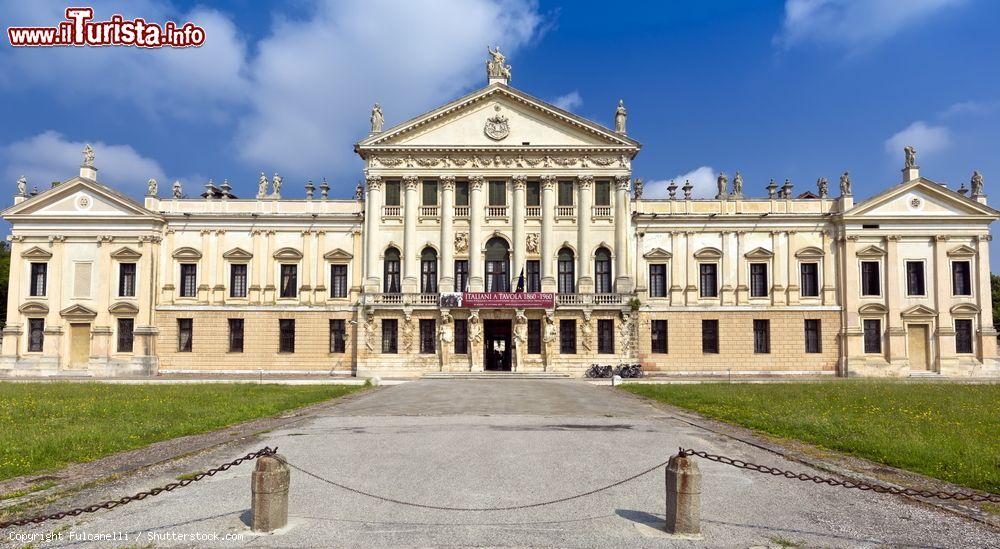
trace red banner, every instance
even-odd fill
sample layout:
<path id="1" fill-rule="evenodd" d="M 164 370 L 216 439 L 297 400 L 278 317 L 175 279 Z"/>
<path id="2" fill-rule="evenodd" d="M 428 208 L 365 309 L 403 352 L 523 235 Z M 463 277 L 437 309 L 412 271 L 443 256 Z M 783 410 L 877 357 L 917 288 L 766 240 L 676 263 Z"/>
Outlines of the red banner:
<path id="1" fill-rule="evenodd" d="M 461 303 L 455 304 L 455 298 L 459 294 L 441 294 L 442 306 L 448 301 L 447 306 L 454 307 L 485 308 L 553 308 L 555 301 L 554 293 L 548 292 L 465 292 L 461 294 Z"/>

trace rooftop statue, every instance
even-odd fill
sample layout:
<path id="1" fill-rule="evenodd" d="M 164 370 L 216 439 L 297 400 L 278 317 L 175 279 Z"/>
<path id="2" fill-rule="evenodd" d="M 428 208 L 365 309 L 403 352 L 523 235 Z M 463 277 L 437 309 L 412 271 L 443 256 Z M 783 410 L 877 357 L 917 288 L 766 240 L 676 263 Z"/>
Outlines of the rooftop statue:
<path id="1" fill-rule="evenodd" d="M 158 181 L 154 178 L 150 178 L 147 183 L 147 196 L 153 197 L 157 196 L 158 190 Z"/>
<path id="2" fill-rule="evenodd" d="M 905 168 L 916 168 L 916 154 L 917 152 L 915 148 L 911 146 L 904 147 L 905 163 Z"/>
<path id="3" fill-rule="evenodd" d="M 508 81 L 511 79 L 511 67 L 506 64 L 506 57 L 500 52 L 499 45 L 492 50 L 488 47 L 487 49 L 491 59 L 486 62 L 488 78 L 497 78 L 504 79 Z"/>
<path id="4" fill-rule="evenodd" d="M 21 175 L 17 181 L 17 188 L 19 196 L 27 196 L 27 180 L 25 176 Z"/>
<path id="5" fill-rule="evenodd" d="M 264 198 L 267 193 L 268 180 L 263 170 L 260 174 L 258 188 L 257 198 Z"/>
<path id="6" fill-rule="evenodd" d="M 820 177 L 817 181 L 817 185 L 820 198 L 826 198 L 828 195 L 828 180 L 824 177 Z"/>
<path id="7" fill-rule="evenodd" d="M 372 109 L 370 120 L 371 124 L 371 133 L 373 134 L 382 132 L 384 121 L 382 110 L 379 103 L 375 103 Z"/>
<path id="8" fill-rule="evenodd" d="M 83 149 L 84 159 L 83 166 L 89 167 L 93 167 L 95 158 L 95 154 L 93 149 L 90 144 L 86 144 L 84 150 Z"/>
<path id="9" fill-rule="evenodd" d="M 627 112 L 621 99 L 620 98 L 615 114 L 615 132 L 625 135 L 626 133 L 626 128 Z"/>
<path id="10" fill-rule="evenodd" d="M 741 174 L 738 170 L 734 176 L 733 183 L 733 195 L 738 197 L 742 197 L 743 178 Z"/>
<path id="11" fill-rule="evenodd" d="M 840 177 L 840 188 L 841 196 L 852 196 L 851 187 L 851 182 L 849 172 L 845 171 Z"/>
<path id="12" fill-rule="evenodd" d="M 971 191 L 972 196 L 974 197 L 983 195 L 983 190 L 984 182 L 982 174 L 975 170 L 970 181 Z"/>
<path id="13" fill-rule="evenodd" d="M 279 199 L 281 198 L 280 191 L 282 183 L 282 177 L 276 172 L 272 179 L 272 197 Z"/>
<path id="14" fill-rule="evenodd" d="M 717 183 L 718 191 L 715 199 L 721 199 L 728 197 L 728 177 L 724 172 L 720 172 L 717 178 Z"/>
<path id="15" fill-rule="evenodd" d="M 182 198 L 183 196 L 182 190 L 182 186 L 179 180 L 175 180 L 173 184 L 172 190 L 174 198 Z"/>

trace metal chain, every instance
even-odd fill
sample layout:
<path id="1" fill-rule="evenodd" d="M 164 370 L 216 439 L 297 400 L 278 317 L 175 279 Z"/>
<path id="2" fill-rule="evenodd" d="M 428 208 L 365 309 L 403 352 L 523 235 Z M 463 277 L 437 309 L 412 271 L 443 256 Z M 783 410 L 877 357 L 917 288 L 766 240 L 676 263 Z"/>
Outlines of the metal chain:
<path id="1" fill-rule="evenodd" d="M 104 509 L 111 509 L 135 501 L 142 500 L 147 497 L 156 496 L 164 492 L 169 492 L 181 487 L 184 487 L 208 477 L 214 476 L 218 472 L 225 471 L 246 461 L 266 456 L 272 456 L 276 454 L 277 448 L 264 447 L 263 449 L 251 453 L 215 468 L 204 471 L 185 479 L 170 483 L 162 487 L 152 489 L 133 495 L 56 513 L 11 521 L 0 522 L 0 530 L 13 526 L 23 526 L 31 524 L 38 524 L 50 520 L 58 520 L 70 516 L 77 516 L 84 513 L 91 513 Z"/>
<path id="2" fill-rule="evenodd" d="M 856 482 L 787 471 L 777 468 L 752 463 L 741 460 L 694 450 L 680 448 L 680 454 L 687 456 L 695 456 L 743 469 L 749 470 L 801 481 L 810 481 L 817 484 L 824 484 L 835 487 L 839 487 L 914 497 L 932 498 L 947 500 L 1000 503 L 1000 495 L 987 493 L 961 492 L 950 492 L 918 490 L 861 482 Z"/>
<path id="3" fill-rule="evenodd" d="M 379 500 L 406 506 L 435 510 L 454 511 L 483 512 L 508 511 L 542 507 L 585 497 L 622 485 L 666 466 L 670 460 L 665 461 L 627 478 L 602 487 L 578 494 L 542 502 L 520 505 L 496 507 L 461 507 L 441 506 L 411 502 L 378 495 L 338 483 L 313 473 L 284 460 L 287 465 L 308 476 L 334 486 L 360 495 Z"/>

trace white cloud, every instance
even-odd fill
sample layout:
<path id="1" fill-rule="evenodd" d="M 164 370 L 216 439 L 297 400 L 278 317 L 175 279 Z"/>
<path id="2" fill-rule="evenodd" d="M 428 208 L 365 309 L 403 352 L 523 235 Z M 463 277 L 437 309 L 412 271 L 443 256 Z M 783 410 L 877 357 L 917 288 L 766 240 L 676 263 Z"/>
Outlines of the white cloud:
<path id="1" fill-rule="evenodd" d="M 678 187 L 676 197 L 683 198 L 682 188 L 686 181 L 690 181 L 693 187 L 692 194 L 693 198 L 713 198 L 717 192 L 717 174 L 711 166 L 702 166 L 686 173 L 678 175 L 668 179 L 650 181 L 645 184 L 643 196 L 650 198 L 668 198 L 669 194 L 667 188 L 672 180 Z"/>
<path id="2" fill-rule="evenodd" d="M 780 34 L 775 38 L 775 42 L 787 48 L 810 42 L 841 47 L 855 53 L 891 37 L 909 26 L 915 25 L 944 10 L 962 5 L 967 0 L 910 0 L 903 2 L 896 0 L 786 0 L 784 18 Z"/>
<path id="3" fill-rule="evenodd" d="M 950 118 L 969 115 L 985 115 L 990 114 L 996 111 L 1000 108 L 1000 101 L 963 101 L 951 105 L 944 110 L 940 116 L 944 118 Z"/>
<path id="4" fill-rule="evenodd" d="M 898 156 L 902 159 L 904 146 L 914 146 L 919 154 L 929 155 L 947 149 L 951 143 L 951 132 L 946 126 L 930 126 L 922 121 L 916 121 L 887 139 L 884 146 L 887 153 Z"/>
<path id="5" fill-rule="evenodd" d="M 583 100 L 578 91 L 574 90 L 574 91 L 558 97 L 551 101 L 553 105 L 567 111 L 573 111 L 579 108 L 583 104 Z"/>

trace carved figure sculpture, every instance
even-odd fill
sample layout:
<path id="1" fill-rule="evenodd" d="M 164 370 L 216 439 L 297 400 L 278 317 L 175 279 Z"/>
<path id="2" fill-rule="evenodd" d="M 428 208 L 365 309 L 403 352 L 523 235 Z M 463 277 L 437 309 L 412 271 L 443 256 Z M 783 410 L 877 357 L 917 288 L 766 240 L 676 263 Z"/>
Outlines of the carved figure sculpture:
<path id="1" fill-rule="evenodd" d="M 717 178 L 717 192 L 716 199 L 722 199 L 728 197 L 728 178 L 725 172 L 720 172 Z"/>
<path id="2" fill-rule="evenodd" d="M 268 179 L 264 172 L 262 170 L 259 180 L 257 198 L 259 199 L 265 197 L 267 193 Z"/>
<path id="3" fill-rule="evenodd" d="M 460 232 L 455 234 L 455 252 L 464 252 L 468 250 L 469 243 L 468 238 L 468 233 Z"/>
<path id="4" fill-rule="evenodd" d="M 640 178 L 636 178 L 634 182 L 634 198 L 637 200 L 642 198 L 644 190 L 644 181 Z"/>
<path id="5" fill-rule="evenodd" d="M 84 158 L 83 166 L 88 167 L 93 167 L 95 158 L 95 154 L 94 150 L 88 142 L 83 150 Z"/>
<path id="6" fill-rule="evenodd" d="M 625 135 L 626 133 L 626 128 L 627 112 L 621 99 L 620 98 L 615 114 L 615 132 Z"/>
<path id="7" fill-rule="evenodd" d="M 826 198 L 828 195 L 828 180 L 824 177 L 820 177 L 817 181 L 817 185 L 820 198 Z"/>
<path id="8" fill-rule="evenodd" d="M 179 180 L 175 180 L 173 184 L 172 190 L 174 198 L 182 198 L 183 196 L 182 190 L 182 186 Z"/>
<path id="9" fill-rule="evenodd" d="M 147 196 L 153 197 L 157 196 L 158 188 L 158 184 L 155 178 L 150 178 L 147 183 Z"/>
<path id="10" fill-rule="evenodd" d="M 540 238 L 539 233 L 528 233 L 526 237 L 526 241 L 525 248 L 527 253 L 535 254 L 539 253 L 539 240 Z"/>
<path id="11" fill-rule="evenodd" d="M 983 190 L 984 182 L 983 177 L 980 172 L 974 171 L 970 181 L 971 191 L 972 196 L 974 197 L 983 195 Z"/>
<path id="12" fill-rule="evenodd" d="M 500 51 L 499 46 L 496 46 L 492 51 L 488 46 L 487 50 L 491 58 L 486 63 L 488 78 L 502 78 L 509 81 L 511 78 L 511 67 L 506 64 L 506 57 Z"/>
<path id="13" fill-rule="evenodd" d="M 851 186 L 851 182 L 849 172 L 845 171 L 840 177 L 840 190 L 841 196 L 852 196 Z"/>
<path id="14" fill-rule="evenodd" d="M 905 164 L 905 168 L 916 168 L 916 154 L 917 152 L 915 148 L 911 146 L 904 146 Z"/>
<path id="15" fill-rule="evenodd" d="M 384 121 L 383 113 L 379 103 L 375 103 L 372 109 L 370 120 L 371 126 L 371 133 L 373 134 L 382 132 Z"/>
<path id="16" fill-rule="evenodd" d="M 19 196 L 27 196 L 27 180 L 25 176 L 21 175 L 17 181 L 17 188 Z"/>
<path id="17" fill-rule="evenodd" d="M 742 197 L 743 178 L 741 174 L 738 170 L 734 176 L 733 183 L 733 195 L 737 197 Z"/>
<path id="18" fill-rule="evenodd" d="M 272 196 L 277 199 L 281 198 L 280 191 L 283 180 L 281 176 L 276 172 L 272 179 Z"/>

